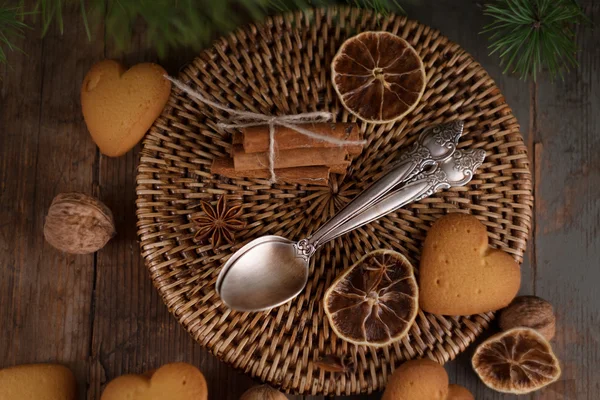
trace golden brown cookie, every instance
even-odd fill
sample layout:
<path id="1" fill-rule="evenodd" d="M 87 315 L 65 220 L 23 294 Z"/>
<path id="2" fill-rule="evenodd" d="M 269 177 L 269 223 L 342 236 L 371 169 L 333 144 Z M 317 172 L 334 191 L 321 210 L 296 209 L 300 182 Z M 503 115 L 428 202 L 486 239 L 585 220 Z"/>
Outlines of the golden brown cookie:
<path id="1" fill-rule="evenodd" d="M 101 397 L 101 400 L 162 400 L 166 399 L 173 400 L 206 400 L 208 396 L 207 384 L 203 375 L 197 368 L 192 365 L 185 363 L 173 363 L 162 366 L 151 375 L 146 374 L 142 375 L 127 375 L 121 376 L 113 380 L 108 384 Z"/>
<path id="2" fill-rule="evenodd" d="M 475 400 L 473 394 L 469 390 L 462 386 L 454 384 L 450 384 L 449 387 L 448 394 L 446 400 Z"/>
<path id="3" fill-rule="evenodd" d="M 65 366 L 53 364 L 30 364 L 6 368 L 0 370 L 0 400 L 76 400 L 76 381 L 72 372 Z"/>
<path id="4" fill-rule="evenodd" d="M 406 362 L 397 368 L 389 378 L 382 400 L 414 400 L 418 399 L 437 400 L 445 400 L 448 393 L 448 376 L 443 366 L 429 359 L 419 359 Z"/>
<path id="5" fill-rule="evenodd" d="M 469 315 L 498 310 L 508 305 L 516 295 L 519 289 L 521 278 L 520 267 L 512 257 L 503 251 L 489 247 L 486 227 L 475 217 L 470 215 L 454 213 L 445 216 L 436 221 L 427 234 L 422 254 L 419 273 L 420 305 L 423 310 L 431 313 L 443 315 Z"/>
<path id="6" fill-rule="evenodd" d="M 102 153 L 108 156 L 114 157 L 122 155 L 134 147 L 143 137 L 162 111 L 169 98 L 171 87 L 171 82 L 164 78 L 166 71 L 158 65 L 150 63 L 137 64 L 128 70 L 116 61 L 110 60 L 104 60 L 94 65 L 87 74 L 83 82 L 81 90 L 81 100 L 83 115 L 90 134 Z"/>

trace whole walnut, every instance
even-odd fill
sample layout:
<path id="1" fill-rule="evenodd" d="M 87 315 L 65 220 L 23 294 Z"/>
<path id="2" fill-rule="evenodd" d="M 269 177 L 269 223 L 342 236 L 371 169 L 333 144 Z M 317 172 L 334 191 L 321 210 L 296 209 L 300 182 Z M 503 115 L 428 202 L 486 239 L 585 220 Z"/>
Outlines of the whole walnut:
<path id="1" fill-rule="evenodd" d="M 100 201 L 93 197 L 80 193 L 60 193 L 53 200 L 45 220 L 44 231 L 44 237 L 52 246 L 62 251 L 73 254 L 86 254 L 95 252 L 102 248 L 115 234 L 114 222 L 112 212 Z"/>
<path id="2" fill-rule="evenodd" d="M 261 385 L 252 388 L 247 391 L 241 396 L 240 400 L 287 400 L 288 398 L 282 393 L 271 387 L 267 385 Z"/>
<path id="3" fill-rule="evenodd" d="M 504 331 L 517 327 L 526 327 L 534 329 L 544 336 L 547 340 L 551 340 L 555 334 L 555 326 L 556 320 L 552 305 L 547 301 L 536 296 L 518 296 L 501 313 L 499 319 L 500 328 Z"/>

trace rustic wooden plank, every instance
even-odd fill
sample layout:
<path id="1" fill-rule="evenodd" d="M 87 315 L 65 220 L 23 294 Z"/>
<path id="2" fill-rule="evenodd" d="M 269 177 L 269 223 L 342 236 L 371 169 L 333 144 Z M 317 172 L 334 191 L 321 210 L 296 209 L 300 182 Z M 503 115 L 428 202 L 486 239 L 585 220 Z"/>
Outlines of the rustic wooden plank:
<path id="1" fill-rule="evenodd" d="M 42 234 L 45 214 L 55 194 L 67 191 L 79 191 L 91 194 L 93 188 L 92 173 L 96 150 L 85 130 L 79 106 L 79 85 L 85 72 L 84 64 L 102 49 L 87 42 L 78 7 L 69 7 L 65 12 L 66 22 L 63 37 L 54 25 L 42 41 L 39 28 L 26 31 L 26 37 L 17 43 L 28 54 L 10 53 L 11 68 L 0 67 L 0 125 L 2 129 L 0 136 L 0 299 L 0 367 L 17 364 L 40 362 L 61 362 L 71 367 L 77 378 L 81 392 L 85 391 L 90 335 L 90 302 L 93 284 L 93 255 L 78 256 L 63 254 L 46 243 Z"/>
<path id="2" fill-rule="evenodd" d="M 538 394 L 535 398 L 547 400 L 561 399 L 596 400 L 600 386 L 600 292 L 597 287 L 600 279 L 600 160 L 600 137 L 598 133 L 600 101 L 598 94 L 600 90 L 600 31 L 580 26 L 578 40 L 580 48 L 578 54 L 579 68 L 554 84 L 544 81 L 539 84 L 538 95 L 539 136 L 536 140 L 539 174 L 542 178 L 536 182 L 536 252 L 537 256 L 535 294 L 548 300 L 554 305 L 558 320 L 556 338 L 552 341 L 557 355 L 562 362 L 563 375 L 561 381 Z M 600 4 L 588 0 L 585 10 L 596 26 L 600 21 Z"/>

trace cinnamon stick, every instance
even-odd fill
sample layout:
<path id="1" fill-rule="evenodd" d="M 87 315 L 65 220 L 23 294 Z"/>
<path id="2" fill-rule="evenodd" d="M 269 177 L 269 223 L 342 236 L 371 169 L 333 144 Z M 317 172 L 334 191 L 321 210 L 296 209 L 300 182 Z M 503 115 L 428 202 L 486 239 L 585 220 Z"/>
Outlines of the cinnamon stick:
<path id="1" fill-rule="evenodd" d="M 275 155 L 274 166 L 277 169 L 304 166 L 322 166 L 343 164 L 346 160 L 347 152 L 345 149 L 335 148 L 299 148 L 290 150 L 278 150 Z M 233 145 L 233 152 L 234 166 L 236 170 L 243 171 L 258 169 L 268 169 L 269 163 L 269 158 L 267 153 L 246 153 L 241 145 Z"/>
<path id="2" fill-rule="evenodd" d="M 339 144 L 332 143 L 312 138 L 286 127 L 275 126 L 275 134 L 276 146 L 279 151 L 302 148 L 340 148 Z M 356 141 L 360 140 L 360 133 L 357 124 L 353 123 L 314 123 L 299 125 L 304 128 L 318 134 L 341 140 Z M 256 127 L 241 128 L 243 135 L 243 146 L 246 153 L 253 153 L 268 152 L 269 148 L 269 126 L 256 126 Z M 350 145 L 346 146 L 341 146 L 351 155 L 359 155 L 362 151 L 363 145 Z"/>
<path id="3" fill-rule="evenodd" d="M 330 168 L 330 173 L 343 174 L 345 174 L 350 164 L 350 161 L 346 161 L 342 163 L 329 166 Z"/>
<path id="4" fill-rule="evenodd" d="M 329 178 L 329 167 L 323 166 L 309 166 L 305 167 L 297 167 L 276 169 L 275 172 L 278 179 L 291 183 L 309 184 L 318 185 L 327 185 Z M 217 158 L 213 160 L 211 168 L 211 174 L 217 174 L 231 178 L 270 178 L 270 173 L 268 169 L 258 169 L 243 171 L 236 170 L 234 167 L 234 161 L 230 158 Z"/>
<path id="5" fill-rule="evenodd" d="M 238 132 L 236 132 L 233 134 L 232 143 L 234 145 L 239 144 L 243 145 L 243 137 L 242 133 Z"/>

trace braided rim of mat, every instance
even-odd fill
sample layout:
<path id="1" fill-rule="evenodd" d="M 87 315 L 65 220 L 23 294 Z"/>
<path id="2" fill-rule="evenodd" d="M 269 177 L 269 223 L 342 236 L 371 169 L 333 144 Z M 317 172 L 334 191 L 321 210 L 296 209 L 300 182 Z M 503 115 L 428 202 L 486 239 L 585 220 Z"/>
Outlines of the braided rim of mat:
<path id="1" fill-rule="evenodd" d="M 401 252 L 417 267 L 423 239 L 434 220 L 449 212 L 467 212 L 476 216 L 486 225 L 491 245 L 508 252 L 521 262 L 531 227 L 533 197 L 526 150 L 517 121 L 493 80 L 469 54 L 432 28 L 404 18 L 346 7 L 309 10 L 266 19 L 265 24 L 248 26 L 220 39 L 185 68 L 178 77 L 208 98 L 237 109 L 276 115 L 316 111 L 332 111 L 339 121 L 357 121 L 340 104 L 330 82 L 330 62 L 344 40 L 364 30 L 384 30 L 399 35 L 413 45 L 424 62 L 428 83 L 424 96 L 416 109 L 399 122 L 380 125 L 359 123 L 367 143 L 364 152 L 354 160 L 346 176 L 333 175 L 329 186 L 271 184 L 265 179 L 230 179 L 210 175 L 211 159 L 230 154 L 232 131 L 224 131 L 215 125 L 227 117 L 173 89 L 169 103 L 144 140 L 137 177 L 137 217 L 141 251 L 154 284 L 171 312 L 196 340 L 223 361 L 252 376 L 291 393 L 348 395 L 382 390 L 391 371 L 406 359 L 428 357 L 443 363 L 456 357 L 489 325 L 494 313 L 462 317 L 445 317 L 420 312 L 408 336 L 393 345 L 377 349 L 349 344 L 339 339 L 331 329 L 323 311 L 322 298 L 325 291 L 339 273 L 371 250 L 387 248 Z M 215 283 L 222 265 L 233 252 L 254 238 L 271 233 L 297 240 L 313 231 L 376 178 L 425 126 L 458 118 L 465 120 L 465 132 L 458 147 L 485 148 L 488 158 L 468 186 L 449 189 L 413 204 L 325 245 L 313 258 L 307 288 L 292 302 L 264 313 L 235 313 L 223 305 L 215 291 Z M 215 202 L 224 193 L 231 203 L 242 203 L 246 229 L 237 233 L 237 243 L 214 250 L 208 243 L 194 240 L 195 227 L 192 218 L 201 214 L 200 200 Z M 317 368 L 313 363 L 324 355 L 357 356 L 357 371 L 346 374 L 327 372 Z"/>

